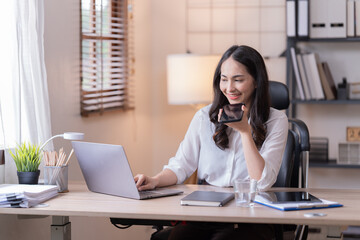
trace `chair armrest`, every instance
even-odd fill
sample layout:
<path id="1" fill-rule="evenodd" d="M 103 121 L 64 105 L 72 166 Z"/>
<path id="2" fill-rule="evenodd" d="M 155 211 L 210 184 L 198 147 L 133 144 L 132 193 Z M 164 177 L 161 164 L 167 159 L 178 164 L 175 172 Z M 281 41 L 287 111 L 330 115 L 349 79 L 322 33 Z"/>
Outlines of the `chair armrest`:
<path id="1" fill-rule="evenodd" d="M 310 147 L 309 132 L 307 127 L 305 123 L 302 121 L 298 119 L 289 119 L 289 121 L 295 128 L 298 131 L 300 139 L 300 143 L 301 151 L 310 151 Z"/>

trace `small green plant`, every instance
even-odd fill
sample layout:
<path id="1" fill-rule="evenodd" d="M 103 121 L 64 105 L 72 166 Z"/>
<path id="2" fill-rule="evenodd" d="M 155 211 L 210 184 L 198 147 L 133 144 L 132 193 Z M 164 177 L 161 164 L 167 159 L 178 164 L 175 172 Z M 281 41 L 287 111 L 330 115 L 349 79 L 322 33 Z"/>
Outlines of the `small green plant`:
<path id="1" fill-rule="evenodd" d="M 15 147 L 14 153 L 10 150 L 10 154 L 15 162 L 17 169 L 18 172 L 36 172 L 41 162 L 41 158 L 42 156 L 41 151 L 39 146 L 30 144 L 30 143 L 26 144 L 26 142 L 17 147 L 16 149 Z"/>

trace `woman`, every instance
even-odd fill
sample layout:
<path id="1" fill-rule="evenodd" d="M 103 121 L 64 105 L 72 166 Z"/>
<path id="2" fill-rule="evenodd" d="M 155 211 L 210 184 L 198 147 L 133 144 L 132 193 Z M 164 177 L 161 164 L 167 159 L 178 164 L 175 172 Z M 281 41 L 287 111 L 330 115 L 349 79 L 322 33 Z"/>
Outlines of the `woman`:
<path id="1" fill-rule="evenodd" d="M 270 108 L 268 75 L 262 56 L 253 48 L 246 46 L 232 46 L 223 55 L 216 68 L 213 80 L 214 99 L 212 104 L 201 109 L 196 113 L 183 140 L 180 145 L 175 157 L 171 158 L 168 163 L 160 173 L 153 177 L 149 177 L 141 174 L 134 177 L 139 190 L 143 190 L 182 183 L 197 169 L 198 178 L 209 184 L 224 187 L 232 186 L 235 179 L 257 179 L 258 189 L 265 190 L 271 187 L 275 182 L 279 171 L 287 137 L 288 127 L 287 117 L 283 112 Z M 244 103 L 242 109 L 244 113 L 241 121 L 223 124 L 218 121 L 221 115 L 223 106 L 229 104 Z M 181 226 L 174 229 L 172 236 L 189 231 L 192 237 L 199 226 L 193 226 L 187 227 Z M 261 225 L 265 230 L 258 231 L 259 226 L 253 224 L 254 231 L 250 231 L 249 224 L 243 230 L 250 232 L 252 239 L 256 239 L 253 234 L 264 233 L 268 230 L 266 225 Z M 228 237 L 232 234 L 245 234 L 242 230 L 231 228 Z M 207 237 L 203 239 L 227 239 L 225 238 L 216 238 L 217 233 L 213 233 L 213 238 Z M 222 225 L 220 232 L 224 233 Z"/>

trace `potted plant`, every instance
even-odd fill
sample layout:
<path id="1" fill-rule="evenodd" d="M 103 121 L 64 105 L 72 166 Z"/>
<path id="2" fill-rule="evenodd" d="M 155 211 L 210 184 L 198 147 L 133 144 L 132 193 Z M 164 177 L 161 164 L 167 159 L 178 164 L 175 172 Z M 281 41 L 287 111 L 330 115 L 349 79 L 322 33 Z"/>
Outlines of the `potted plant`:
<path id="1" fill-rule="evenodd" d="M 10 155 L 11 155 L 16 165 L 19 184 L 37 184 L 39 177 L 40 173 L 39 166 L 41 162 L 41 156 L 42 158 L 41 150 L 39 146 L 28 143 L 28 145 L 26 142 L 15 148 L 14 152 L 10 151 Z"/>

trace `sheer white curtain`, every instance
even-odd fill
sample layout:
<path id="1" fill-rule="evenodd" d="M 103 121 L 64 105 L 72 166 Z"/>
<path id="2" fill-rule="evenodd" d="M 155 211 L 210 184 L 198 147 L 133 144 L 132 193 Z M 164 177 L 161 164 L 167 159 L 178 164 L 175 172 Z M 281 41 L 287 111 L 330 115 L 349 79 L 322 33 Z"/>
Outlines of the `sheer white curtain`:
<path id="1" fill-rule="evenodd" d="M 0 142 L 5 149 L 12 148 L 17 144 L 26 141 L 33 143 L 40 144 L 44 142 L 51 137 L 51 130 L 50 111 L 47 81 L 44 57 L 44 46 L 43 42 L 44 26 L 44 0 L 13 0 L 2 2 L 0 10 L 0 28 L 2 31 L 0 42 L 0 124 L 2 136 Z M 6 153 L 5 158 L 5 182 L 10 183 L 17 183 L 16 168 L 12 159 Z M 51 144 L 46 147 L 52 147 Z"/>

